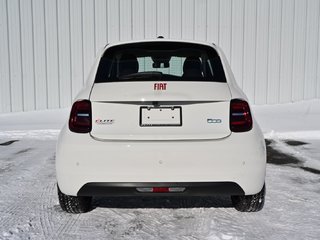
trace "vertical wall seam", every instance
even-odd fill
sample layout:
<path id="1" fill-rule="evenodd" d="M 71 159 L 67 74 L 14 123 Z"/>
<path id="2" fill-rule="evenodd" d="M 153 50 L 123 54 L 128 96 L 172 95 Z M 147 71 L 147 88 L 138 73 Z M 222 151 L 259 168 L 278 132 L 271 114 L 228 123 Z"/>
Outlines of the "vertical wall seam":
<path id="1" fill-rule="evenodd" d="M 242 90 L 244 83 L 244 67 L 245 55 L 244 57 L 245 53 L 244 51 L 245 45 L 245 28 L 246 30 L 245 17 L 246 12 L 245 9 L 245 1 L 243 1 L 243 19 L 242 26 L 243 24 L 242 40 L 242 55 L 241 72 L 242 77 L 241 80 L 241 86 L 240 86 Z"/>
<path id="2" fill-rule="evenodd" d="M 319 59 L 319 39 L 320 41 L 319 36 L 319 30 L 320 22 L 319 24 L 320 18 L 320 5 L 319 3 L 318 11 L 317 16 L 318 14 L 317 18 L 318 22 L 317 20 L 318 27 L 317 25 L 317 39 L 316 44 L 317 42 L 317 47 L 316 54 L 317 52 L 316 60 L 315 77 L 315 84 L 314 93 L 314 97 L 317 97 L 318 87 L 318 80 L 317 76 Z"/>
<path id="3" fill-rule="evenodd" d="M 34 35 L 34 21 L 33 4 L 33 0 L 30 1 L 31 5 L 31 20 L 32 38 L 32 50 L 33 68 L 33 81 L 34 95 L 33 99 L 34 105 L 33 110 L 37 109 L 37 101 L 36 96 L 37 98 L 36 89 L 36 83 L 35 78 L 36 80 L 35 65 L 35 52 Z"/>
<path id="4" fill-rule="evenodd" d="M 130 21 L 131 21 L 130 24 L 131 38 L 132 39 L 134 39 L 133 34 L 134 29 L 133 16 L 133 11 L 134 13 L 133 8 L 133 0 L 131 0 L 130 5 L 131 3 L 131 7 L 130 12 L 131 10 L 130 14 L 131 12 Z M 120 17 L 119 20 L 119 25 L 121 25 L 120 22 Z M 119 6 L 119 10 L 120 12 L 120 8 Z"/>
<path id="5" fill-rule="evenodd" d="M 43 1 L 43 5 L 44 27 L 44 34 L 45 42 L 44 40 L 45 48 L 45 70 L 46 86 L 46 108 L 49 108 L 49 100 L 48 91 L 49 93 L 48 84 L 48 73 L 47 56 L 47 38 L 46 29 L 47 31 L 46 23 L 47 25 L 46 16 L 46 10 L 45 12 L 46 6 L 45 1 Z"/>
<path id="6" fill-rule="evenodd" d="M 294 47 L 293 49 L 294 43 L 294 21 L 295 1 L 293 1 L 293 9 L 292 20 L 293 24 L 290 25 L 292 31 L 290 36 L 291 46 L 292 46 L 291 53 L 292 53 L 290 61 L 289 81 L 290 87 L 291 87 L 290 92 L 288 92 L 289 96 L 289 98 L 287 98 L 286 97 L 285 102 L 289 101 L 290 102 L 292 98 L 292 93 L 291 89 L 292 89 L 292 85 L 293 73 L 292 75 L 293 69 L 293 59 Z"/>
<path id="7" fill-rule="evenodd" d="M 10 40 L 9 33 L 10 35 L 9 24 L 9 13 L 8 0 L 6 0 L 6 8 L 7 26 L 7 33 L 8 51 L 8 70 L 9 82 L 9 86 L 10 104 L 10 112 L 14 111 L 13 110 L 12 97 L 12 87 L 11 80 L 12 82 L 11 69 L 11 57 L 10 44 Z"/>
<path id="8" fill-rule="evenodd" d="M 170 0 L 168 0 L 168 37 L 170 40 Z"/>
<path id="9" fill-rule="evenodd" d="M 59 49 L 59 31 L 58 14 L 58 1 L 56 1 L 56 25 L 57 37 L 56 35 L 57 41 L 57 59 L 58 63 L 57 61 L 58 78 L 58 98 L 59 96 L 58 103 L 60 109 L 61 107 L 61 92 L 60 94 L 61 88 L 60 83 L 61 79 L 60 75 L 61 75 L 60 71 L 59 56 L 60 56 L 59 51 L 60 47 Z"/>
<path id="10" fill-rule="evenodd" d="M 276 100 L 276 102 L 279 102 L 280 104 L 281 100 L 280 96 L 281 94 L 281 84 L 280 84 L 282 80 L 281 77 L 282 57 L 283 59 L 281 48 L 282 50 L 282 37 L 283 19 L 283 0 L 281 0 L 280 13 L 280 29 L 279 46 L 279 50 L 280 48 L 278 55 L 279 53 L 279 60 L 280 58 L 279 64 L 279 68 L 278 72 L 279 80 L 277 82 L 278 88 L 278 92 Z"/>
<path id="11" fill-rule="evenodd" d="M 81 14 L 81 34 L 82 38 L 81 40 L 82 56 L 82 70 L 81 68 L 82 72 L 82 84 L 83 86 L 85 82 L 84 69 L 84 38 L 83 21 L 83 0 L 79 1 L 81 2 L 81 12 L 80 10 Z"/>
<path id="12" fill-rule="evenodd" d="M 120 12 L 121 14 L 120 7 L 120 0 L 116 1 L 118 2 L 118 40 L 121 40 L 121 23 L 120 25 L 121 21 L 121 17 L 119 16 L 121 16 Z M 131 6 L 131 12 L 132 10 L 132 4 Z M 131 16 L 132 18 L 132 13 Z"/>
<path id="13" fill-rule="evenodd" d="M 18 9 L 19 27 L 19 34 L 20 40 L 19 38 L 20 50 L 20 58 L 21 70 L 20 74 L 21 78 L 21 92 L 22 96 L 21 101 L 22 110 L 25 111 L 25 105 L 24 96 L 25 98 L 24 89 L 23 72 L 24 70 L 23 65 L 23 61 L 22 56 L 23 58 L 22 49 L 22 39 L 21 16 L 21 5 L 20 0 L 18 0 Z"/>
<path id="14" fill-rule="evenodd" d="M 109 35 L 108 30 L 109 30 L 108 23 L 109 23 L 108 19 L 109 15 L 108 9 L 109 10 L 108 4 L 109 2 L 110 1 L 106 0 L 106 29 L 107 27 L 106 32 L 106 44 L 110 43 L 109 42 L 109 37 L 108 39 Z"/>
<path id="15" fill-rule="evenodd" d="M 253 90 L 254 88 L 253 95 L 253 100 L 255 104 L 256 102 L 256 81 L 257 59 L 257 35 L 258 23 L 257 25 L 258 17 L 258 5 L 259 1 L 256 1 L 255 4 L 256 4 L 255 9 L 255 49 L 254 47 L 255 51 L 254 56 L 255 56 L 254 65 L 254 81 L 253 85 L 254 83 Z"/>
<path id="16" fill-rule="evenodd" d="M 233 33 L 232 35 L 233 30 L 232 32 L 233 26 L 232 22 L 233 20 L 233 5 L 231 1 L 230 2 L 230 13 L 231 11 L 230 18 L 230 44 L 229 42 L 230 46 L 230 57 L 229 62 L 230 60 L 230 67 L 232 64 L 232 43 Z"/>
<path id="17" fill-rule="evenodd" d="M 156 9 L 155 14 L 156 14 L 155 18 L 156 22 L 155 20 L 156 24 L 155 23 L 156 31 L 156 38 L 158 35 L 158 0 L 154 0 L 156 1 L 155 7 Z"/>
<path id="18" fill-rule="evenodd" d="M 93 1 L 93 29 L 94 33 L 93 35 L 94 41 L 93 39 L 94 43 L 94 58 L 96 58 L 97 51 L 96 40 L 96 16 L 95 18 L 96 14 L 95 1 Z"/>
<path id="19" fill-rule="evenodd" d="M 206 0 L 205 3 L 205 41 L 208 41 L 208 18 L 207 20 L 208 14 L 208 0 Z"/>
<path id="20" fill-rule="evenodd" d="M 183 34 L 183 0 L 181 0 L 181 14 L 180 18 L 181 22 L 180 20 L 181 24 L 181 33 L 180 37 L 182 38 Z"/>
<path id="21" fill-rule="evenodd" d="M 193 0 L 193 40 L 195 40 L 195 37 L 196 33 L 195 35 L 196 23 L 196 18 L 195 20 L 196 16 L 196 11 L 195 0 Z"/>
<path id="22" fill-rule="evenodd" d="M 120 27 L 123 21 L 121 21 L 121 10 L 120 10 L 124 4 L 123 5 L 123 0 L 118 0 L 117 2 L 118 10 L 117 19 L 119 24 L 118 31 L 118 41 L 119 41 L 123 40 Z M 127 31 L 130 31 L 130 35 L 132 39 L 132 13 L 131 15 L 132 11 L 132 7 L 131 6 L 130 12 L 131 16 L 130 16 L 131 18 L 129 30 L 128 28 Z M 133 0 L 129 0 L 131 1 L 132 1 Z M 132 4 L 131 2 L 129 3 Z M 125 28 L 126 30 L 126 27 Z"/>
<path id="23" fill-rule="evenodd" d="M 267 20 L 268 25 L 267 27 L 268 31 L 268 35 L 267 50 L 267 71 L 266 82 L 267 80 L 266 85 L 266 90 L 265 101 L 266 105 L 268 103 L 269 84 L 269 61 L 270 53 L 269 55 L 270 47 L 270 15 L 271 3 L 269 0 L 268 5 L 268 22 Z"/>
<path id="24" fill-rule="evenodd" d="M 316 77 L 316 95 L 314 96 L 319 97 L 320 97 L 320 93 L 319 89 L 320 83 L 320 76 L 318 76 L 318 70 L 320 73 L 319 65 L 320 67 L 319 60 L 320 62 L 319 54 L 317 54 Z M 318 48 L 317 53 L 319 53 L 319 50 L 320 46 L 319 48 L 320 38 L 320 5 L 319 3 L 318 16 L 318 42 L 317 40 L 318 44 Z"/>
<path id="25" fill-rule="evenodd" d="M 73 83 L 72 64 L 72 54 L 71 41 L 72 43 L 71 34 L 71 5 L 69 0 L 68 2 L 68 9 L 69 31 L 68 30 L 69 38 L 69 51 L 70 57 L 69 61 L 70 65 L 69 71 L 70 77 L 70 97 L 69 99 L 71 103 L 73 99 Z"/>
<path id="26" fill-rule="evenodd" d="M 146 21 L 146 17 L 145 14 L 146 16 L 145 11 L 145 0 L 143 0 L 143 35 L 145 40 L 146 36 L 146 26 L 145 25 Z"/>
<path id="27" fill-rule="evenodd" d="M 302 99 L 305 99 L 305 86 L 307 81 L 306 80 L 306 66 L 307 48 L 307 44 L 308 34 L 307 36 L 308 30 L 307 31 L 308 21 L 308 1 L 306 1 L 306 7 L 305 14 L 306 12 L 305 17 L 306 15 L 305 20 L 306 20 L 305 23 L 305 31 L 304 48 L 304 80 L 302 88 L 303 88 L 302 95 Z"/>
<path id="28" fill-rule="evenodd" d="M 291 103 L 293 101 L 294 93 L 294 79 L 293 81 L 294 73 L 294 66 L 295 50 L 294 52 L 295 46 L 295 33 L 294 33 L 296 22 L 295 10 L 296 8 L 296 1 L 294 0 L 293 3 L 293 25 L 292 30 L 293 28 L 292 35 L 292 60 L 291 77 L 290 79 L 291 83 L 291 88 L 290 99 Z"/>
<path id="29" fill-rule="evenodd" d="M 217 43 L 220 47 L 220 0 L 218 2 L 218 11 L 219 9 L 218 14 L 218 37 L 217 35 L 218 43 Z"/>

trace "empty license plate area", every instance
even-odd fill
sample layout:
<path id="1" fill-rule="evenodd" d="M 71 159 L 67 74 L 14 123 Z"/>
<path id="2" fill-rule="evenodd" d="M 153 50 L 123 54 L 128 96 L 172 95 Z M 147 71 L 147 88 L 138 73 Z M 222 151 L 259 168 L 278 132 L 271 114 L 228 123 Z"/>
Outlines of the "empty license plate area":
<path id="1" fill-rule="evenodd" d="M 175 107 L 140 107 L 140 125 L 141 127 L 162 126 L 182 126 L 182 112 L 181 107 L 177 106 L 173 106 Z"/>

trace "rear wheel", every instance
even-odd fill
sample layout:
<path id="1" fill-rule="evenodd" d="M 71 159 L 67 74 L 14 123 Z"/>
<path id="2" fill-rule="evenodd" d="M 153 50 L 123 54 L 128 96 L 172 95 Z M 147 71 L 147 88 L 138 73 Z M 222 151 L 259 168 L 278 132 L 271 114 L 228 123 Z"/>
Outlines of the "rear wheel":
<path id="1" fill-rule="evenodd" d="M 265 193 L 266 191 L 265 184 L 262 189 L 259 193 L 253 195 L 235 196 L 231 196 L 232 203 L 236 210 L 243 212 L 255 212 L 259 211 L 263 208 L 265 200 Z"/>
<path id="2" fill-rule="evenodd" d="M 61 192 L 61 191 L 58 185 L 57 187 L 58 189 L 58 196 L 60 205 L 63 210 L 69 213 L 84 213 L 90 210 L 91 205 L 91 201 L 92 197 L 72 196 L 67 195 Z"/>

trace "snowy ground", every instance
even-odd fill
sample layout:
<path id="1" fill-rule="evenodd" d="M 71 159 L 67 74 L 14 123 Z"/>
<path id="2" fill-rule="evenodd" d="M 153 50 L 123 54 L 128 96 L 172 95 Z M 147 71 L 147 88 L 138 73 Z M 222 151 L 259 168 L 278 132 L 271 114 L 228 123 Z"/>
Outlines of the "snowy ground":
<path id="1" fill-rule="evenodd" d="M 138 199 L 119 199 L 110 200 L 102 198 L 94 199 L 94 209 L 89 213 L 77 215 L 67 214 L 60 209 L 56 193 L 54 160 L 56 139 L 59 129 L 68 115 L 67 110 L 58 110 L 27 113 L 5 114 L 0 115 L 0 239 L 227 239 L 320 239 L 320 124 L 320 100 L 315 100 L 293 104 L 254 107 L 253 109 L 267 139 L 268 148 L 267 185 L 266 203 L 264 209 L 257 213 L 240 213 L 233 209 L 229 198 L 221 197 L 212 198 Z"/>

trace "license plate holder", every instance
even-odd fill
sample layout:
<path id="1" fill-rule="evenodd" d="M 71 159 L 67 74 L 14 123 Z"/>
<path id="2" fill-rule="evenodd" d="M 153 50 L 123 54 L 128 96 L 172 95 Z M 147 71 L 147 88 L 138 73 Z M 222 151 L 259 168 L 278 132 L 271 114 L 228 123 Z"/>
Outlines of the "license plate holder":
<path id="1" fill-rule="evenodd" d="M 143 127 L 160 127 L 165 126 L 163 127 L 176 126 L 182 126 L 182 110 L 181 106 L 163 107 L 153 107 L 143 106 L 141 107 L 140 108 L 140 126 Z"/>

